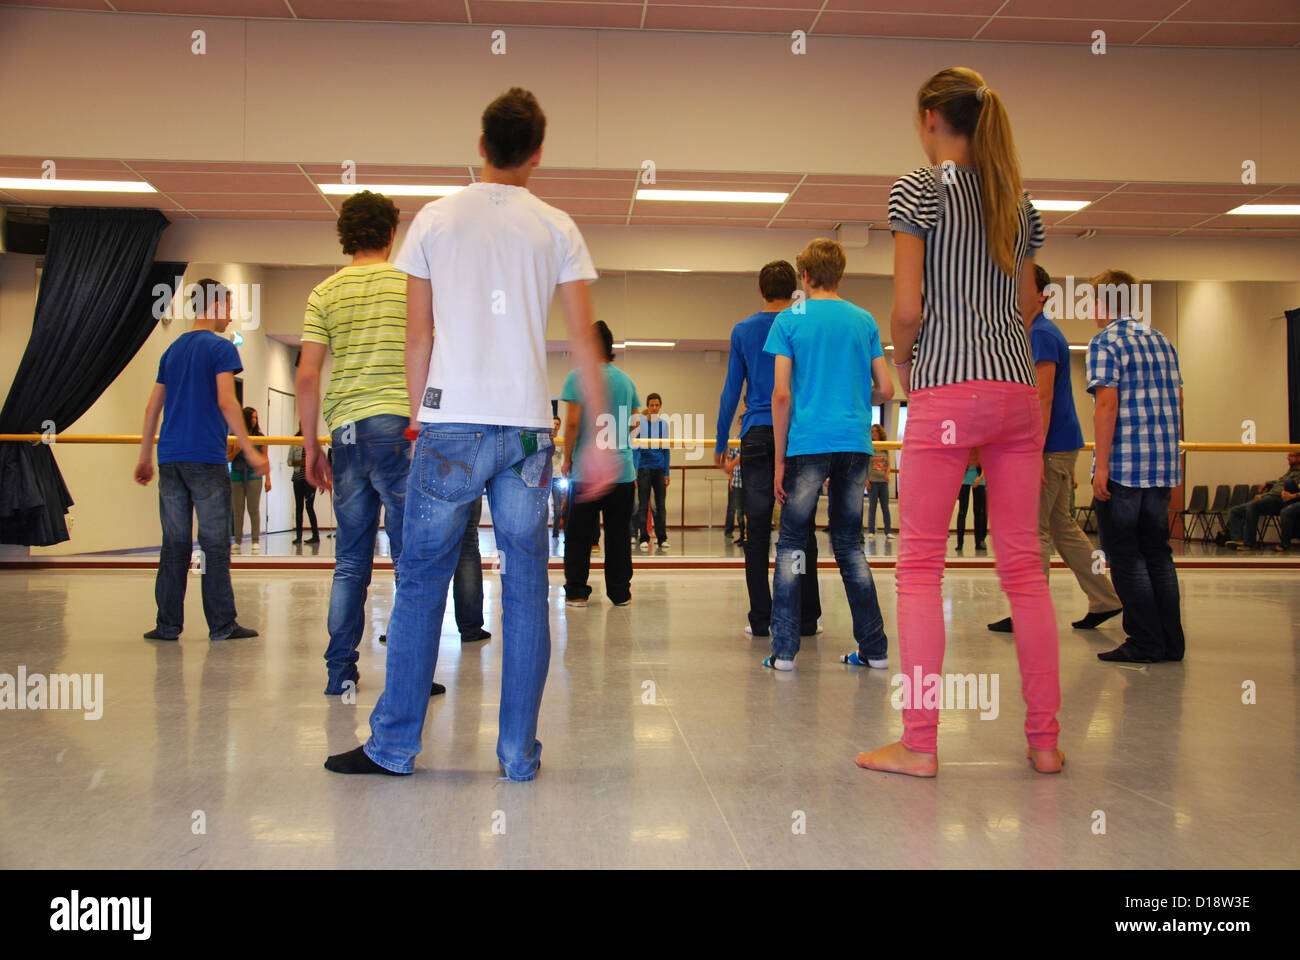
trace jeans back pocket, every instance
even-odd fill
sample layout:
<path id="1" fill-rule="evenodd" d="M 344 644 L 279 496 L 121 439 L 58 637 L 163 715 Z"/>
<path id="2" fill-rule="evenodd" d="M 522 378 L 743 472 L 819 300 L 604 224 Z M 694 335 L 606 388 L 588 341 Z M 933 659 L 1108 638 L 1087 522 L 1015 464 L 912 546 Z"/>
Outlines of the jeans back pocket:
<path id="1" fill-rule="evenodd" d="M 483 434 L 479 432 L 442 432 L 426 430 L 421 433 L 416 455 L 419 459 L 419 477 L 422 490 L 429 495 L 442 500 L 456 500 L 469 488 L 474 475 L 474 467 Z"/>

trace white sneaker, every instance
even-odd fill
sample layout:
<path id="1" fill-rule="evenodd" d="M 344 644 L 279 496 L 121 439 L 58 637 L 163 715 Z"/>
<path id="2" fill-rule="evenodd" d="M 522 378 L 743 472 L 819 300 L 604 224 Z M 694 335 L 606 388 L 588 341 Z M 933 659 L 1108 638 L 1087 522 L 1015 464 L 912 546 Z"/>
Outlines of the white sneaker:
<path id="1" fill-rule="evenodd" d="M 258 542 L 253 542 L 252 547 L 252 553 L 255 555 L 260 554 L 261 550 L 260 543 Z"/>
<path id="2" fill-rule="evenodd" d="M 666 538 L 658 543 L 659 548 L 668 548 L 670 544 Z"/>

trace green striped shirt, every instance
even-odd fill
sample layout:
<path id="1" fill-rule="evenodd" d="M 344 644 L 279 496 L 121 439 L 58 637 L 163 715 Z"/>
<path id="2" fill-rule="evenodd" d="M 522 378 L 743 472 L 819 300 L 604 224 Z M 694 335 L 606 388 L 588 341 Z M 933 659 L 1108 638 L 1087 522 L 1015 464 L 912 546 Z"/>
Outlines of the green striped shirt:
<path id="1" fill-rule="evenodd" d="M 387 414 L 411 416 L 405 377 L 406 275 L 387 263 L 345 267 L 315 287 L 308 300 L 302 337 L 303 342 L 326 344 L 333 358 L 332 372 L 321 410 L 330 430 L 374 416 Z"/>

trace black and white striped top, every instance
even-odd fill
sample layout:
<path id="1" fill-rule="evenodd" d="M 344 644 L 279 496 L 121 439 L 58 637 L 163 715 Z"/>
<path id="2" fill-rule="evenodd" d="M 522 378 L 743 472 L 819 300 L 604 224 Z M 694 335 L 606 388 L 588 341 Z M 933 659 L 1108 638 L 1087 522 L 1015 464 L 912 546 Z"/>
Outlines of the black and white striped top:
<path id="1" fill-rule="evenodd" d="M 895 181 L 889 197 L 890 230 L 917 236 L 925 242 L 922 296 L 922 323 L 916 343 L 910 385 L 913 390 L 972 380 L 1010 381 L 1033 385 L 1037 382 L 1018 301 L 1018 277 L 1023 260 L 1034 255 L 1044 242 L 1044 227 L 1026 192 L 1020 211 L 1020 226 L 1015 248 L 1016 272 L 1007 276 L 988 255 L 978 175 L 973 167 L 951 165 L 919 168 Z"/>

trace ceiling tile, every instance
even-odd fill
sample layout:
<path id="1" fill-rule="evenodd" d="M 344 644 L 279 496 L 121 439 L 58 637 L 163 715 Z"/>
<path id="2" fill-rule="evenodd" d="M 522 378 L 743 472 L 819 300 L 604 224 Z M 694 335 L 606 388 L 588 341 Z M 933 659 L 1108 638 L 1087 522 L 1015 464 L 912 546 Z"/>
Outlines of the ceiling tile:
<path id="1" fill-rule="evenodd" d="M 1205 214 L 1102 212 L 1086 209 L 1068 216 L 1065 222 L 1072 227 L 1087 227 L 1094 228 L 1131 226 L 1160 227 L 1188 227 L 1207 219 Z"/>
<path id="2" fill-rule="evenodd" d="M 769 218 L 734 219 L 705 217 L 692 218 L 667 216 L 634 216 L 631 221 L 633 225 L 662 225 L 712 227 L 750 227 L 761 228 L 766 227 Z"/>
<path id="3" fill-rule="evenodd" d="M 1135 212 L 1199 213 L 1203 215 L 1219 214 L 1238 205 L 1241 201 L 1235 197 L 1206 194 L 1181 194 L 1165 193 L 1159 194 L 1118 192 L 1110 195 L 1090 205 L 1087 209 L 1096 212 Z"/>
<path id="4" fill-rule="evenodd" d="M 172 173 L 163 172 L 150 174 L 145 178 L 159 190 L 168 193 L 227 193 L 250 194 L 275 193 L 281 194 L 306 193 L 317 196 L 317 191 L 310 180 L 300 174 Z"/>
<path id="5" fill-rule="evenodd" d="M 621 216 L 626 217 L 631 198 L 615 199 L 591 198 L 574 198 L 570 197 L 558 199 L 542 198 L 549 204 L 572 215 L 582 214 L 587 215 Z"/>
<path id="6" fill-rule="evenodd" d="M 779 216 L 782 221 L 788 216 L 793 219 L 801 219 L 828 220 L 832 222 L 846 221 L 865 222 L 870 221 L 885 222 L 888 218 L 888 208 L 886 204 L 827 204 L 797 203 L 789 202 L 781 210 Z"/>
<path id="7" fill-rule="evenodd" d="M 1172 183 L 1150 182 L 1129 182 L 1122 185 L 1118 192 L 1126 194 L 1131 193 L 1150 193 L 1191 195 L 1195 194 L 1233 196 L 1243 199 L 1269 192 L 1273 188 L 1266 185 L 1243 185 L 1239 183 Z"/>
<path id="8" fill-rule="evenodd" d="M 788 34 L 797 29 L 809 30 L 817 14 L 811 10 L 787 10 L 685 6 L 649 6 L 646 11 L 644 28 L 648 30 L 700 30 L 730 32 Z"/>
<path id="9" fill-rule="evenodd" d="M 1107 44 L 1132 44 L 1155 25 L 1156 21 L 1074 20 L 1011 19 L 999 16 L 990 23 L 979 35 L 979 40 L 1000 41 L 1071 43 L 1090 45 L 1093 41 L 1092 32 L 1098 29 L 1105 30 Z"/>
<path id="10" fill-rule="evenodd" d="M 722 219 L 735 218 L 755 218 L 769 220 L 779 209 L 779 204 L 684 202 L 670 202 L 637 200 L 634 207 L 634 215 L 658 217 Z"/>
<path id="11" fill-rule="evenodd" d="M 1300 230 L 1300 215 L 1284 216 L 1223 215 L 1212 219 L 1201 225 L 1208 229 L 1231 229 L 1251 231 L 1268 228 L 1280 230 Z"/>
<path id="12" fill-rule="evenodd" d="M 998 17 L 1061 18 L 1087 20 L 1136 20 L 1161 21 L 1186 0 L 1009 0 L 998 12 Z"/>
<path id="13" fill-rule="evenodd" d="M 154 208 L 168 211 L 179 209 L 176 204 L 159 194 L 75 193 L 61 191 L 17 190 L 10 188 L 5 191 L 16 198 L 14 202 L 19 205 L 43 207 L 48 206 Z"/>
<path id="14" fill-rule="evenodd" d="M 375 178 L 408 178 L 395 180 L 394 182 L 429 182 L 430 178 L 439 180 L 447 177 L 456 178 L 468 182 L 470 169 L 466 166 L 444 165 L 387 165 L 358 163 L 355 171 L 357 178 L 373 182 Z M 317 182 L 340 179 L 343 171 L 341 163 L 326 164 L 312 163 L 305 163 L 301 166 L 310 176 L 323 178 Z"/>
<path id="15" fill-rule="evenodd" d="M 838 174 L 809 174 L 804 181 L 804 185 L 827 184 L 858 186 L 883 186 L 887 188 L 891 187 L 897 178 L 893 177 L 865 176 Z"/>
<path id="16" fill-rule="evenodd" d="M 996 13 L 1003 4 L 1003 0 L 830 0 L 826 4 L 827 11 L 849 11 L 883 13 L 897 13 L 976 16 L 986 18 Z"/>
<path id="17" fill-rule="evenodd" d="M 970 39 L 988 20 L 983 16 L 948 16 L 876 13 L 838 12 L 829 10 L 822 13 L 813 31 L 814 35 L 840 35 L 874 37 L 899 37 L 953 39 Z"/>
<path id="18" fill-rule="evenodd" d="M 817 11 L 822 7 L 824 0 L 649 0 L 648 5 L 651 10 L 660 7 L 701 7 L 756 8 L 760 9 L 781 8 L 792 12 L 801 11 Z"/>
<path id="19" fill-rule="evenodd" d="M 468 0 L 473 20 L 477 24 L 557 26 L 595 28 L 638 28 L 641 24 L 643 3 L 573 3 L 538 0 L 523 3 L 516 0 Z"/>
<path id="20" fill-rule="evenodd" d="M 1300 22 L 1300 7 L 1295 0 L 1233 0 L 1229 3 L 1222 0 L 1191 0 L 1179 8 L 1169 19 L 1176 21 L 1226 22 L 1226 21 L 1273 23 Z"/>
<path id="21" fill-rule="evenodd" d="M 301 19 L 362 20 L 390 22 L 426 22 L 466 24 L 468 20 L 464 0 L 365 0 L 364 4 L 351 0 L 290 0 L 293 11 Z"/>
<path id="22" fill-rule="evenodd" d="M 141 173 L 152 172 L 277 173 L 300 173 L 296 164 L 288 163 L 247 163 L 236 161 L 186 161 L 164 160 L 126 160 L 130 167 Z"/>
<path id="23" fill-rule="evenodd" d="M 195 218 L 201 220 L 307 220 L 325 222 L 332 222 L 336 220 L 336 215 L 330 212 L 273 210 L 249 211 L 219 210 L 194 211 Z"/>
<path id="24" fill-rule="evenodd" d="M 826 184 L 810 184 L 806 182 L 790 197 L 790 203 L 833 203 L 888 204 L 890 186 L 857 186 Z"/>
<path id="25" fill-rule="evenodd" d="M 4 176 L 28 177 L 40 177 L 43 171 L 42 165 L 46 159 L 55 161 L 55 175 L 69 179 L 94 179 L 106 174 L 113 174 L 110 179 L 133 179 L 130 171 L 121 161 L 112 159 L 93 159 L 30 157 L 0 157 L 0 168 L 5 169 Z M 70 176 L 75 172 L 78 176 Z"/>
<path id="26" fill-rule="evenodd" d="M 618 199 L 626 205 L 633 197 L 634 184 L 629 180 L 561 179 L 541 180 L 533 177 L 529 182 L 529 188 L 532 193 L 550 202 L 555 198 L 595 198 Z"/>
<path id="27" fill-rule="evenodd" d="M 800 176 L 796 174 L 682 171 L 658 169 L 656 175 L 657 182 L 653 186 L 662 188 L 669 184 L 674 188 L 723 189 L 759 189 L 758 184 L 765 193 L 776 189 L 791 190 L 800 182 Z"/>
<path id="28" fill-rule="evenodd" d="M 1300 22 L 1288 24 L 1212 23 L 1165 22 L 1144 38 L 1141 45 L 1171 45 L 1249 47 L 1290 47 L 1300 43 Z"/>
<path id="29" fill-rule="evenodd" d="M 256 211 L 271 210 L 330 211 L 330 207 L 319 194 L 240 194 L 218 193 L 171 193 L 172 197 L 185 208 L 191 210 L 235 210 Z M 419 199 L 415 198 L 398 198 L 403 199 Z"/>
<path id="30" fill-rule="evenodd" d="M 221 0 L 217 2 L 210 0 L 113 0 L 112 8 L 124 13 L 176 14 L 191 16 L 211 16 L 273 18 L 291 18 L 292 15 L 283 0 Z"/>

